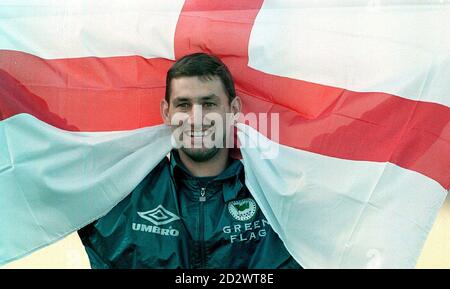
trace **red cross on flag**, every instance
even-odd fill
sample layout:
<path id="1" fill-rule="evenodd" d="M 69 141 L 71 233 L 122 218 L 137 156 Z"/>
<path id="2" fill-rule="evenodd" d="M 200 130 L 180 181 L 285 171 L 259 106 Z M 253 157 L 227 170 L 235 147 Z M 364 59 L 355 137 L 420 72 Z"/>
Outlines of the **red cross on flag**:
<path id="1" fill-rule="evenodd" d="M 328 0 L 324 1 L 257 0 L 241 1 L 176 0 L 170 1 L 118 0 L 100 1 L 74 0 L 60 1 L 35 0 L 31 1 L 6 1 L 0 7 L 0 264 L 11 261 L 58 240 L 105 214 L 129 193 L 171 149 L 170 134 L 160 118 L 159 103 L 164 96 L 166 72 L 176 59 L 193 52 L 213 53 L 226 63 L 234 77 L 237 94 L 242 98 L 244 113 L 278 114 L 279 130 L 276 138 L 255 126 L 239 125 L 238 139 L 260 144 L 254 148 L 241 148 L 247 185 L 272 226 L 296 260 L 306 268 L 362 268 L 413 267 L 450 186 L 450 5 L 437 1 L 420 2 L 411 0 L 393 4 L 356 0 L 340 2 Z M 276 158 L 260 158 L 270 148 L 276 148 Z"/>

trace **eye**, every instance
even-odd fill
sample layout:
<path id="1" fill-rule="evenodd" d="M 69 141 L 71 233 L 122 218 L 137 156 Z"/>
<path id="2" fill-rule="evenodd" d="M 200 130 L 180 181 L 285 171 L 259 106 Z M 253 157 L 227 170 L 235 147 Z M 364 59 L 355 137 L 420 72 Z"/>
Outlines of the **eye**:
<path id="1" fill-rule="evenodd" d="M 176 107 L 181 109 L 185 109 L 189 108 L 189 103 L 181 103 L 176 106 Z"/>
<path id="2" fill-rule="evenodd" d="M 216 104 L 212 102 L 208 102 L 204 104 L 205 107 L 210 108 L 211 108 L 216 106 Z"/>

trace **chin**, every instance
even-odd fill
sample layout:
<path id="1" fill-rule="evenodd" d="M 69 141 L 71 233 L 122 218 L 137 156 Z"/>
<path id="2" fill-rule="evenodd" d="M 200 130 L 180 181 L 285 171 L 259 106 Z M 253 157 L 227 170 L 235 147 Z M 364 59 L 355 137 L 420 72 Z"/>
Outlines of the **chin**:
<path id="1" fill-rule="evenodd" d="M 195 162 L 205 162 L 213 158 L 219 152 L 219 148 L 181 148 L 181 151 Z"/>

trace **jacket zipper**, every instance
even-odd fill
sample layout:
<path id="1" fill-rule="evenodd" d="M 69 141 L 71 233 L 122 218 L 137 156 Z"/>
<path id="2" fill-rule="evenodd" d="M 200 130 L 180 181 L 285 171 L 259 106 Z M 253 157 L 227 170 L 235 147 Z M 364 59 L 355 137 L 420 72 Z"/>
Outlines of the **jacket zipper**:
<path id="1" fill-rule="evenodd" d="M 206 200 L 206 187 L 202 187 L 201 190 L 199 199 L 200 205 L 200 245 L 201 263 L 201 267 L 205 269 L 206 261 L 206 256 L 204 240 L 204 229 L 205 231 L 204 224 L 204 204 Z"/>

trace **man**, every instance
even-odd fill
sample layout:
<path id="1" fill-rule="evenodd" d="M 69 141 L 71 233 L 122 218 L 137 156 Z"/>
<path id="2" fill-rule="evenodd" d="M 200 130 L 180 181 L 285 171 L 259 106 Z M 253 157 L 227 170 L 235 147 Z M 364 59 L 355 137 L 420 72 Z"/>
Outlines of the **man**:
<path id="1" fill-rule="evenodd" d="M 289 255 L 282 242 L 270 226 L 245 185 L 243 166 L 239 160 L 231 158 L 230 151 L 223 142 L 227 143 L 233 137 L 228 116 L 239 114 L 242 102 L 236 95 L 231 75 L 226 66 L 217 58 L 203 53 L 198 53 L 184 57 L 175 63 L 167 73 L 165 98 L 161 103 L 161 113 L 165 123 L 172 128 L 179 148 L 171 151 L 170 158 L 164 158 L 134 190 L 105 216 L 79 231 L 93 268 L 300 268 L 297 262 Z"/>

